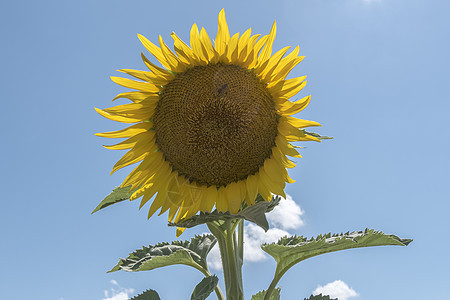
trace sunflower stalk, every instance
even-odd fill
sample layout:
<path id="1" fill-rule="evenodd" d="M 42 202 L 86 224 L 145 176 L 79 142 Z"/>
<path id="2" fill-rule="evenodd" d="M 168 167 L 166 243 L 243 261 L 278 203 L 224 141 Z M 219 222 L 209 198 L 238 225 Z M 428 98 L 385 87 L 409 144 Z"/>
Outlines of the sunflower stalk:
<path id="1" fill-rule="evenodd" d="M 238 243 L 239 257 L 242 263 L 243 263 L 243 253 L 244 249 L 243 249 L 244 231 L 244 220 L 240 220 L 239 222 L 238 229 Z"/>
<path id="2" fill-rule="evenodd" d="M 243 260 L 241 254 L 243 251 L 243 229 L 242 221 L 231 220 L 208 222 L 207 225 L 211 232 L 216 238 L 219 245 L 223 269 L 226 292 L 226 300 L 243 300 L 242 266 Z M 239 226 L 238 235 L 236 235 L 236 228 Z"/>

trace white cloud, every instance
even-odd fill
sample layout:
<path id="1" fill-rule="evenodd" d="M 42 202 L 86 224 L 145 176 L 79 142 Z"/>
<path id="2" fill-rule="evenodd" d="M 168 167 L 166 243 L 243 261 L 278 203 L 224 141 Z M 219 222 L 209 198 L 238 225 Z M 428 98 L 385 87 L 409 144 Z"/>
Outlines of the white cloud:
<path id="1" fill-rule="evenodd" d="M 290 195 L 285 195 L 288 197 L 280 201 L 279 205 L 274 208 L 274 210 L 267 214 L 267 219 L 274 227 L 278 227 L 285 230 L 296 229 L 304 225 L 304 221 L 300 217 L 305 213 L 301 209 L 299 205 L 294 201 Z"/>
<path id="2" fill-rule="evenodd" d="M 301 217 L 304 213 L 301 209 L 295 202 L 289 194 L 286 199 L 282 199 L 277 207 L 272 211 L 266 215 L 271 228 L 266 232 L 260 227 L 252 223 L 248 223 L 244 229 L 244 261 L 249 262 L 255 262 L 265 260 L 268 256 L 260 247 L 261 244 L 275 242 L 282 237 L 291 234 L 286 230 L 299 228 L 305 224 Z M 221 260 L 218 245 L 216 245 L 209 254 L 207 258 L 208 266 L 213 269 L 218 270 L 222 268 Z"/>
<path id="3" fill-rule="evenodd" d="M 106 290 L 105 296 L 108 298 L 103 298 L 103 300 L 129 300 L 130 296 L 129 298 L 128 292 L 120 292 L 117 294 L 115 294 L 110 297 L 108 297 L 108 294 Z"/>
<path id="4" fill-rule="evenodd" d="M 255 262 L 265 260 L 267 256 L 260 247 L 261 244 L 275 242 L 280 238 L 289 234 L 288 232 L 281 229 L 276 228 L 272 228 L 265 232 L 262 228 L 257 225 L 251 223 L 246 225 L 244 229 L 244 261 L 249 262 Z M 213 269 L 220 270 L 222 267 L 219 249 L 217 243 L 216 246 L 212 249 L 207 258 L 208 266 Z"/>
<path id="5" fill-rule="evenodd" d="M 245 226 L 244 233 L 244 261 L 256 262 L 268 258 L 264 251 L 259 246 L 264 243 L 269 243 L 276 242 L 280 238 L 289 234 L 288 232 L 278 228 L 271 228 L 266 232 L 260 227 L 252 223 Z"/>
<path id="6" fill-rule="evenodd" d="M 119 285 L 116 280 L 112 280 L 109 282 L 115 286 L 115 287 L 110 289 L 110 291 L 106 290 L 104 292 L 105 298 L 101 299 L 104 300 L 128 300 L 134 292 L 134 289 L 130 288 L 131 289 L 124 288 Z"/>
<path id="7" fill-rule="evenodd" d="M 211 249 L 207 257 L 207 263 L 209 268 L 216 270 L 220 270 L 222 269 L 222 265 L 221 260 L 219 248 L 217 244 Z"/>
<path id="8" fill-rule="evenodd" d="M 336 281 L 329 283 L 324 286 L 320 286 L 320 285 L 311 293 L 314 295 L 321 294 L 330 296 L 330 298 L 337 298 L 340 300 L 346 300 L 349 298 L 355 297 L 359 296 L 359 294 L 348 286 L 346 283 L 340 280 L 336 280 Z"/>

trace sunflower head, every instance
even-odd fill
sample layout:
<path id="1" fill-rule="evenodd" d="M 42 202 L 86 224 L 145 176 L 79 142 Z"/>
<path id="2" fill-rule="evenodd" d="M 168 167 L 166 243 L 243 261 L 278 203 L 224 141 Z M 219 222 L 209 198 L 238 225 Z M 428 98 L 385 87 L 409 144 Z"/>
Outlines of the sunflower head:
<path id="1" fill-rule="evenodd" d="M 251 29 L 230 36 L 223 9 L 219 14 L 217 35 L 213 44 L 204 27 L 200 31 L 195 23 L 191 28 L 189 46 L 174 33 L 170 34 L 174 41 L 174 51 L 167 47 L 160 35 L 157 46 L 141 35 L 137 35 L 143 45 L 159 62 L 162 66 L 155 65 L 142 54 L 142 59 L 148 70 L 144 71 L 126 69 L 118 70 L 139 80 L 116 77 L 112 77 L 113 81 L 134 91 L 119 94 L 115 99 L 126 98 L 132 102 L 101 110 L 96 109 L 99 114 L 114 121 L 134 124 L 122 130 L 96 134 L 103 137 L 127 139 L 119 143 L 105 148 L 117 150 L 130 149 L 115 165 L 112 172 L 129 165 L 139 163 L 123 182 L 121 187 L 130 186 L 134 191 L 131 200 L 142 197 L 141 207 L 152 198 L 148 218 L 159 209 L 161 214 L 169 210 L 169 221 L 176 222 L 194 215 L 199 211 L 210 212 L 215 206 L 218 211 L 236 213 L 244 201 L 249 205 L 253 205 L 258 194 L 269 202 L 273 194 L 284 196 L 285 183 L 295 182 L 289 177 L 286 169 L 296 166 L 288 157 L 301 157 L 290 141 L 320 141 L 301 129 L 311 126 L 321 126 L 317 122 L 298 119 L 291 116 L 306 108 L 310 100 L 310 95 L 292 103 L 289 99 L 298 93 L 306 84 L 305 76 L 286 80 L 287 75 L 304 58 L 299 55 L 299 46 L 286 55 L 290 47 L 286 47 L 272 54 L 272 48 L 276 32 L 275 21 L 269 34 L 264 36 L 251 34 Z"/>

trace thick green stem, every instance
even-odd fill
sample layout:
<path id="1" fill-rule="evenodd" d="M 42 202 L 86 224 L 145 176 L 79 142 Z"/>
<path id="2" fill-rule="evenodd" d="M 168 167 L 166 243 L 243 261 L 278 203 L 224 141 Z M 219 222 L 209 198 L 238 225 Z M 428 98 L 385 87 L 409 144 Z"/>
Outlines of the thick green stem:
<path id="1" fill-rule="evenodd" d="M 229 262 L 230 272 L 232 277 L 231 286 L 231 295 L 230 299 L 235 299 L 239 300 L 243 299 L 243 290 L 241 269 L 241 265 L 237 247 L 235 232 L 232 228 L 231 222 L 229 222 L 227 230 L 226 239 L 226 244 L 227 254 L 229 258 Z"/>
<path id="2" fill-rule="evenodd" d="M 237 244 L 235 232 L 236 226 L 237 224 L 232 220 L 226 220 L 220 224 L 213 222 L 207 224 L 211 232 L 217 239 L 221 255 L 226 289 L 227 300 L 243 300 L 242 267 L 242 260 L 239 251 L 240 246 Z M 242 239 L 237 242 L 242 243 Z"/>
<path id="3" fill-rule="evenodd" d="M 244 220 L 240 220 L 239 222 L 238 229 L 238 247 L 239 255 L 241 262 L 241 266 L 243 262 L 243 254 L 244 250 L 243 246 L 244 234 Z"/>

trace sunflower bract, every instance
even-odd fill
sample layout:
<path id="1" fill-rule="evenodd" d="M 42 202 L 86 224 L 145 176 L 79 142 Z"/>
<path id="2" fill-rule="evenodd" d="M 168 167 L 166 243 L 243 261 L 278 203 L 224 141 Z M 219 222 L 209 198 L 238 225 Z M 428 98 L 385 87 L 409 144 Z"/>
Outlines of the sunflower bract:
<path id="1" fill-rule="evenodd" d="M 156 65 L 142 55 L 147 71 L 125 69 L 120 71 L 138 79 L 134 80 L 118 77 L 111 77 L 114 82 L 135 91 L 120 93 L 116 98 L 125 98 L 133 102 L 105 109 L 96 109 L 99 114 L 114 121 L 133 124 L 129 127 L 118 131 L 96 134 L 103 137 L 126 139 L 118 144 L 104 147 L 109 149 L 129 151 L 113 166 L 113 172 L 128 165 L 139 163 L 123 182 L 122 187 L 131 185 L 137 191 L 129 198 L 133 200 L 142 197 L 141 206 L 153 198 L 148 217 L 160 209 L 160 214 L 169 211 L 169 221 L 176 222 L 194 215 L 200 211 L 211 211 L 213 207 L 222 212 L 237 213 L 243 201 L 250 205 L 254 204 L 257 193 L 269 202 L 273 194 L 284 196 L 285 182 L 293 183 L 286 170 L 296 165 L 286 156 L 301 157 L 290 142 L 299 141 L 320 141 L 315 137 L 305 133 L 300 129 L 312 126 L 321 126 L 317 122 L 298 119 L 291 116 L 306 108 L 310 100 L 309 96 L 294 102 L 288 101 L 306 85 L 305 76 L 286 80 L 287 75 L 304 58 L 299 55 L 298 46 L 288 54 L 289 46 L 271 54 L 276 31 L 275 21 L 268 36 L 252 35 L 250 30 L 230 36 L 223 9 L 219 14 L 217 35 L 213 44 L 204 27 L 200 31 L 195 23 L 191 28 L 189 46 L 174 33 L 170 34 L 174 41 L 174 52 L 169 48 L 160 35 L 157 46 L 141 35 L 137 35 L 146 49 L 161 63 L 162 67 Z"/>

